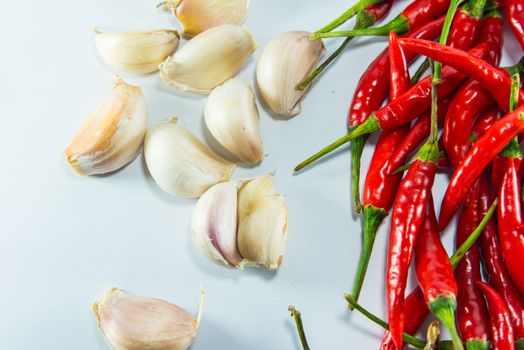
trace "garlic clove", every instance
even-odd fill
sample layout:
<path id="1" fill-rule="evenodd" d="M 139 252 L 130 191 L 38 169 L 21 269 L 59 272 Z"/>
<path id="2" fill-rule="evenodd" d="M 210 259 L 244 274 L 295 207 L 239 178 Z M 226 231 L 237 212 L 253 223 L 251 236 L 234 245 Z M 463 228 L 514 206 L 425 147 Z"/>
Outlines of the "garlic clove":
<path id="1" fill-rule="evenodd" d="M 279 115 L 290 117 L 300 113 L 301 109 L 300 104 L 307 90 L 301 91 L 295 87 L 308 76 L 314 69 L 325 52 L 324 46 L 321 40 L 310 41 L 310 33 L 303 31 L 292 31 L 281 34 L 274 38 L 266 45 L 261 54 L 257 65 L 256 72 L 257 82 L 262 98 L 273 112 Z"/>
<path id="2" fill-rule="evenodd" d="M 236 165 L 223 159 L 206 146 L 195 136 L 177 123 L 175 118 L 172 122 L 160 123 L 148 130 L 145 138 L 144 151 L 145 160 L 150 173 L 160 188 L 173 195 L 192 198 L 201 196 L 208 188 L 218 183 L 228 181 Z"/>
<path id="3" fill-rule="evenodd" d="M 194 209 L 191 223 L 193 240 L 208 258 L 220 264 L 230 267 L 241 267 L 242 258 L 238 252 L 237 243 L 237 180 L 218 184 L 212 187 L 203 194 L 198 201 Z"/>
<path id="4" fill-rule="evenodd" d="M 249 163 L 256 163 L 262 160 L 264 156 L 262 141 L 260 133 L 260 119 L 255 100 L 255 95 L 251 87 L 240 78 L 234 78 L 227 81 L 213 90 L 209 96 L 205 106 L 205 113 L 204 111 L 206 125 L 210 132 L 217 141 L 242 162 Z"/>
<path id="5" fill-rule="evenodd" d="M 118 71 L 142 74 L 154 72 L 158 69 L 158 65 L 163 62 L 166 58 L 174 53 L 178 46 L 180 37 L 179 33 L 175 30 L 159 30 L 139 32 L 101 32 L 95 29 L 95 44 L 100 56 L 109 66 Z"/>
<path id="6" fill-rule="evenodd" d="M 200 316 L 196 318 L 178 306 L 163 300 L 130 295 L 118 289 L 112 288 L 103 300 L 94 303 L 93 308 L 101 330 L 112 347 L 117 350 L 185 350 L 190 346 L 196 335 Z"/>
<path id="7" fill-rule="evenodd" d="M 227 80 L 237 73 L 239 69 L 243 66 L 255 50 L 257 46 L 251 34 L 246 27 L 237 25 L 222 25 L 210 29 L 196 36 L 159 66 L 161 78 L 165 83 L 178 90 L 202 93 L 208 93 L 214 88 Z"/>
<path id="8" fill-rule="evenodd" d="M 270 176 L 264 175 L 244 183 L 238 192 L 238 222 L 237 241 L 239 251 L 246 264 L 254 264 L 270 269 L 276 269 L 281 266 L 287 237 L 287 208 L 283 196 L 276 192 Z"/>
<path id="9" fill-rule="evenodd" d="M 126 83 L 118 77 L 111 92 L 102 99 L 88 117 L 67 148 L 64 153 L 70 165 L 81 175 L 103 174 L 117 170 L 135 159 L 139 152 L 143 141 L 147 126 L 147 111 L 144 96 L 140 88 Z"/>
<path id="10" fill-rule="evenodd" d="M 184 30 L 184 34 L 192 36 L 197 35 L 213 27 L 226 24 L 241 24 L 246 16 L 248 5 L 248 0 L 172 0 L 167 1 L 163 4 L 165 8 L 170 8 L 181 24 Z"/>

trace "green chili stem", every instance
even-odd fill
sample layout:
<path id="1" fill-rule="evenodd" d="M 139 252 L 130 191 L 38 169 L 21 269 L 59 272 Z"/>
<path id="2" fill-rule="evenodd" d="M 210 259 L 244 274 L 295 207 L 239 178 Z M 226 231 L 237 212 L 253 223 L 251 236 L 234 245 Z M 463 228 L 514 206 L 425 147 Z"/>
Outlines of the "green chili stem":
<path id="1" fill-rule="evenodd" d="M 382 26 L 369 28 L 348 30 L 331 32 L 312 33 L 310 39 L 314 40 L 322 38 L 343 37 L 366 36 L 385 36 L 389 35 L 389 31 L 393 31 L 399 34 L 406 33 L 409 29 L 407 20 L 403 16 L 399 16 L 394 19 L 386 24 Z"/>
<path id="2" fill-rule="evenodd" d="M 409 163 L 408 163 L 398 167 L 398 168 L 393 171 L 392 175 L 395 175 L 400 173 L 410 168 L 412 164 L 412 162 L 411 162 Z M 440 159 L 446 156 L 446 152 L 444 150 L 440 150 L 442 151 L 439 151 L 439 159 Z"/>
<path id="3" fill-rule="evenodd" d="M 303 350 L 310 350 L 306 337 L 304 330 L 300 311 L 296 310 L 294 306 L 290 305 L 288 309 L 290 312 L 295 321 L 298 333 L 302 346 Z"/>
<path id="4" fill-rule="evenodd" d="M 520 76 L 517 72 L 511 76 L 511 84 L 510 99 L 509 112 L 513 112 L 518 106 L 519 95 L 520 85 Z"/>
<path id="5" fill-rule="evenodd" d="M 424 73 L 429 67 L 430 66 L 429 61 L 430 60 L 426 58 L 421 64 L 418 68 L 414 74 L 411 78 L 410 83 L 411 85 L 415 85 L 420 79 L 421 77 Z"/>
<path id="6" fill-rule="evenodd" d="M 447 12 L 439 42 L 440 43 L 446 45 L 451 25 L 455 14 L 459 6 L 464 0 L 451 0 L 451 2 Z M 437 61 L 434 66 L 433 75 L 433 79 L 437 85 L 441 82 L 441 71 L 442 65 Z"/>
<path id="7" fill-rule="evenodd" d="M 491 205 L 483 219 L 475 229 L 464 242 L 454 253 L 450 258 L 450 262 L 454 269 L 456 267 L 469 249 L 471 248 L 487 225 L 494 213 L 498 204 L 498 198 L 496 198 Z"/>
<path id="8" fill-rule="evenodd" d="M 339 16 L 327 25 L 316 31 L 313 33 L 322 33 L 329 32 L 338 27 L 359 13 L 360 13 L 366 8 L 372 5 L 382 2 L 384 0 L 361 0 L 353 5 Z"/>
<path id="9" fill-rule="evenodd" d="M 430 135 L 427 143 L 438 144 L 438 134 L 439 130 L 438 125 L 438 119 L 437 112 L 438 108 L 437 99 L 437 94 L 436 87 L 437 83 L 435 78 L 436 70 L 435 63 L 433 60 L 429 60 L 430 67 L 434 68 L 433 69 L 433 79 L 431 79 L 431 112 L 430 119 L 431 123 L 430 130 Z"/>

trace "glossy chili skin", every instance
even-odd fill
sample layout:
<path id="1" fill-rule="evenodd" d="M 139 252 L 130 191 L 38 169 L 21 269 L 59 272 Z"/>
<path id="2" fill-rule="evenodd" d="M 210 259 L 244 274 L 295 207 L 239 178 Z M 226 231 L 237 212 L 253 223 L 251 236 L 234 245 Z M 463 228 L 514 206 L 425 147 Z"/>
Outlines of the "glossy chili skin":
<path id="1" fill-rule="evenodd" d="M 399 17 L 405 19 L 408 25 L 408 28 L 415 28 L 441 15 L 446 13 L 450 3 L 450 0 L 416 0 L 411 4 L 406 7 L 401 13 Z"/>
<path id="2" fill-rule="evenodd" d="M 502 179 L 499 194 L 498 219 L 498 228 L 500 241 L 505 265 L 515 285 L 522 295 L 524 292 L 524 271 L 522 261 L 524 250 L 524 232 L 522 229 L 522 220 L 520 196 L 520 183 L 515 165 L 512 159 L 506 157 L 506 170 Z"/>
<path id="3" fill-rule="evenodd" d="M 491 128 L 494 124 L 503 114 L 502 109 L 495 103 L 494 103 L 486 109 L 476 120 L 473 126 L 472 132 L 472 136 L 475 140 L 479 138 Z"/>
<path id="4" fill-rule="evenodd" d="M 457 285 L 453 275 L 453 270 L 447 253 L 441 242 L 432 196 L 431 195 L 426 204 L 424 220 L 417 236 L 415 247 L 415 266 L 418 283 L 422 290 L 427 304 L 429 305 L 434 302 L 437 298 L 442 296 L 455 298 L 457 293 Z"/>
<path id="5" fill-rule="evenodd" d="M 420 287 L 416 287 L 406 298 L 404 304 L 405 314 L 409 316 L 405 318 L 404 327 L 404 332 L 411 335 L 415 334 L 427 317 L 429 313 L 423 294 Z M 388 331 L 385 331 L 382 340 L 380 347 L 380 350 L 393 350 L 397 349 L 393 342 L 392 334 Z"/>
<path id="6" fill-rule="evenodd" d="M 473 126 L 475 120 L 494 100 L 491 94 L 486 90 L 482 88 L 478 82 L 469 80 L 457 91 L 451 103 L 446 116 L 444 126 L 443 137 L 446 153 L 451 162 L 453 167 L 457 167 L 460 162 L 465 156 L 469 150 L 470 136 Z"/>
<path id="7" fill-rule="evenodd" d="M 494 66 L 499 66 L 503 43 L 503 21 L 498 9 L 494 8 L 488 12 L 483 19 L 479 38 L 479 42 L 486 43 L 489 47 L 488 54 L 483 58 L 486 62 Z"/>
<path id="8" fill-rule="evenodd" d="M 475 142 L 470 150 L 458 166 L 453 174 L 442 202 L 439 220 L 439 230 L 444 229 L 457 211 L 468 190 L 486 167 L 514 137 L 524 130 L 524 117 L 518 115 L 524 112 L 524 105 L 514 111 L 497 120 L 490 129 Z"/>
<path id="9" fill-rule="evenodd" d="M 398 147 L 395 149 L 388 162 L 388 166 L 386 172 L 390 174 L 403 164 L 408 155 L 411 153 L 425 141 L 429 135 L 430 131 L 430 111 L 420 116 L 409 131 Z M 443 99 L 438 103 L 437 114 L 439 125 L 443 123 L 447 110 L 451 101 L 449 97 Z"/>
<path id="10" fill-rule="evenodd" d="M 389 91 L 389 81 L 384 78 L 389 76 L 389 66 L 390 66 L 388 49 L 386 48 L 369 66 L 363 74 L 358 82 L 348 114 L 348 124 L 350 128 L 362 124 L 369 116 L 374 111 L 380 108 L 387 96 Z M 407 34 L 406 37 L 431 39 L 439 35 L 444 21 L 444 16 L 422 26 Z M 405 55 L 408 63 L 416 57 L 415 53 L 406 52 Z"/>
<path id="11" fill-rule="evenodd" d="M 524 50 L 524 13 L 523 4 L 521 0 L 504 0 L 505 8 L 505 14 L 510 27 L 521 46 Z"/>
<path id="12" fill-rule="evenodd" d="M 428 76 L 413 86 L 407 91 L 396 99 L 373 113 L 372 117 L 378 122 L 380 129 L 385 130 L 393 129 L 410 122 L 418 116 L 429 109 L 431 105 L 431 77 Z M 439 100 L 453 93 L 466 77 L 464 74 L 446 65 L 442 70 L 442 82 L 437 87 L 437 94 Z M 488 45 L 482 44 L 468 51 L 474 56 L 484 56 L 488 50 Z M 406 39 L 400 38 L 398 42 L 401 42 Z"/>
<path id="13" fill-rule="evenodd" d="M 489 307 L 489 318 L 491 326 L 492 350 L 511 350 L 515 348 L 513 331 L 509 317 L 509 312 L 504 301 L 494 288 L 480 281 L 477 281 L 477 285 L 483 293 Z"/>
<path id="14" fill-rule="evenodd" d="M 457 311 L 458 327 L 462 338 L 466 343 L 480 341 L 489 341 L 490 337 L 490 331 L 486 306 L 480 290 L 476 287 L 475 282 L 481 278 L 480 265 L 480 253 L 477 245 L 473 245 L 455 269 L 455 277 L 458 286 L 457 307 Z M 468 194 L 464 203 L 459 219 L 457 227 L 456 246 L 458 248 L 462 244 L 478 225 L 480 221 L 479 214 L 479 184 L 477 181 Z"/>
<path id="15" fill-rule="evenodd" d="M 436 164 L 419 159 L 415 159 L 401 183 L 397 193 L 393 207 L 389 241 L 386 284 L 387 306 L 390 329 L 395 344 L 399 347 L 402 343 L 402 335 L 405 319 L 404 296 L 407 280 L 408 271 L 411 260 L 417 234 L 424 218 L 424 209 L 430 194 L 436 171 Z"/>
<path id="16" fill-rule="evenodd" d="M 376 23 L 388 14 L 392 6 L 393 2 L 393 0 L 384 0 L 380 2 L 369 6 L 365 8 L 362 12 L 365 16 L 369 16 L 372 20 L 373 23 Z"/>
<path id="17" fill-rule="evenodd" d="M 510 320 L 513 328 L 515 340 L 517 341 L 524 342 L 524 304 L 505 267 L 503 261 L 502 252 L 498 238 L 497 228 L 496 223 L 494 218 L 492 218 L 480 236 L 480 242 L 483 265 L 487 274 L 489 282 L 504 300 L 508 308 Z M 480 215 L 485 216 L 493 200 L 490 187 L 489 177 L 485 174 L 481 178 L 480 196 L 479 199 Z"/>
<path id="18" fill-rule="evenodd" d="M 472 47 L 478 38 L 481 20 L 475 13 L 475 15 L 467 11 L 468 6 L 465 6 L 455 14 L 448 38 L 447 44 L 451 46 L 462 50 L 466 50 Z"/>
<path id="19" fill-rule="evenodd" d="M 381 134 L 378 141 L 369 167 L 364 186 L 363 211 L 363 243 L 352 293 L 354 300 L 358 299 L 373 247 L 378 228 L 393 203 L 397 189 L 402 177 L 401 175 L 390 176 L 386 173 L 387 161 L 392 153 L 408 132 L 410 126 L 404 126 L 395 130 L 386 131 Z M 390 99 L 394 99 L 410 87 L 410 80 L 407 62 L 403 52 L 398 43 L 398 38 L 395 33 L 391 32 L 389 38 L 390 76 Z"/>
<path id="20" fill-rule="evenodd" d="M 410 50 L 413 50 L 430 58 L 461 71 L 469 77 L 477 81 L 494 96 L 500 106 L 507 111 L 509 108 L 511 80 L 507 73 L 503 70 L 494 67 L 482 59 L 461 50 L 456 49 L 430 41 L 417 39 L 402 38 L 400 41 L 401 45 Z M 519 90 L 519 105 L 524 102 L 524 92 Z"/>

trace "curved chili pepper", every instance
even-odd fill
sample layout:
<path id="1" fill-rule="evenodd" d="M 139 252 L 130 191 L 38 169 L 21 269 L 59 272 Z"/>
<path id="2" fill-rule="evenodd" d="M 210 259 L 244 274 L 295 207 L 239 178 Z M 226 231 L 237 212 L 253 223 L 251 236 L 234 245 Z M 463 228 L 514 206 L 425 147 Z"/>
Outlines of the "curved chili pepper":
<path id="1" fill-rule="evenodd" d="M 459 330 L 462 337 L 466 343 L 467 348 L 484 349 L 489 349 L 490 332 L 487 311 L 484 300 L 479 290 L 474 283 L 481 278 L 480 267 L 480 256 L 478 246 L 474 245 L 468 251 L 455 269 L 455 277 L 458 285 L 457 308 L 457 314 Z M 456 247 L 458 248 L 466 239 L 480 221 L 479 216 L 479 183 L 476 182 L 466 197 L 459 219 L 457 227 Z"/>
<path id="2" fill-rule="evenodd" d="M 492 66 L 482 59 L 474 56 L 461 50 L 456 49 L 430 41 L 417 39 L 402 38 L 400 41 L 401 45 L 408 49 L 424 55 L 459 70 L 471 78 L 477 81 L 494 96 L 500 106 L 506 110 L 509 110 L 509 100 L 510 96 L 511 80 L 509 76 L 505 71 Z M 519 91 L 519 104 L 524 103 L 524 91 Z"/>
<path id="3" fill-rule="evenodd" d="M 389 130 L 397 128 L 410 122 L 431 107 L 431 77 L 426 77 L 403 94 L 380 109 L 370 114 L 368 118 L 361 124 L 353 129 L 348 133 L 331 144 L 325 147 L 295 167 L 294 171 L 298 171 L 346 143 L 358 137 L 376 132 L 382 130 Z M 463 82 L 466 77 L 464 74 L 446 65 L 442 70 L 442 81 L 437 87 L 437 94 L 439 100 L 453 93 L 458 86 Z M 481 44 L 469 51 L 470 55 L 482 57 L 487 53 L 488 49 L 487 44 Z M 399 42 L 405 39 L 400 38 Z"/>
<path id="4" fill-rule="evenodd" d="M 479 42 L 486 43 L 490 49 L 484 59 L 486 62 L 494 66 L 499 66 L 503 42 L 503 23 L 501 15 L 497 8 L 493 8 L 485 14 L 483 20 L 479 38 Z"/>
<path id="5" fill-rule="evenodd" d="M 499 118 L 503 115 L 503 110 L 497 105 L 499 104 L 494 103 L 483 112 L 476 120 L 472 130 L 472 136 L 476 142 L 479 138 L 490 129 Z"/>
<path id="6" fill-rule="evenodd" d="M 401 347 L 405 315 L 404 311 L 404 295 L 407 279 L 408 270 L 411 259 L 416 237 L 423 220 L 423 210 L 429 197 L 434 180 L 438 158 L 437 135 L 432 134 L 429 141 L 423 145 L 417 153 L 416 157 L 400 185 L 394 202 L 389 241 L 386 286 L 387 306 L 390 329 L 395 345 Z"/>
<path id="7" fill-rule="evenodd" d="M 514 161 L 510 158 L 506 158 L 506 170 L 502 179 L 499 195 L 500 203 L 498 213 L 498 223 L 499 237 L 502 249 L 502 253 L 507 270 L 520 293 L 524 294 L 524 270 L 522 267 L 522 259 L 524 252 L 524 236 L 522 228 L 522 219 L 520 197 L 520 183 Z"/>
<path id="8" fill-rule="evenodd" d="M 476 282 L 477 286 L 481 289 L 485 297 L 489 307 L 489 313 L 491 326 L 492 346 L 492 350 L 510 350 L 514 349 L 514 337 L 512 328 L 509 317 L 509 312 L 504 301 L 492 287 L 480 281 Z"/>
<path id="9" fill-rule="evenodd" d="M 364 185 L 363 232 L 363 243 L 352 293 L 353 298 L 357 301 L 362 287 L 378 228 L 393 203 L 397 189 L 402 177 L 400 174 L 392 176 L 386 173 L 387 161 L 395 149 L 402 141 L 409 130 L 409 126 L 405 126 L 398 129 L 382 133 L 377 143 L 369 168 Z M 402 50 L 398 44 L 398 37 L 391 31 L 389 38 L 390 76 L 390 99 L 392 100 L 409 88 L 410 84 L 409 72 L 407 62 Z"/>
<path id="10" fill-rule="evenodd" d="M 430 112 L 428 112 L 419 117 L 399 146 L 395 149 L 388 162 L 388 166 L 386 170 L 387 174 L 391 174 L 403 164 L 408 155 L 414 151 L 429 136 L 430 128 Z M 451 100 L 450 98 L 445 98 L 438 103 L 437 114 L 439 124 L 440 126 L 443 122 Z"/>
<path id="11" fill-rule="evenodd" d="M 444 324 L 449 331 L 455 344 L 461 344 L 456 348 L 460 348 L 462 343 L 455 327 L 455 319 L 454 314 L 457 307 L 457 284 L 453 275 L 453 270 L 447 253 L 441 242 L 435 212 L 432 195 L 430 194 L 429 199 L 427 200 L 424 220 L 417 236 L 415 246 L 415 267 L 418 282 L 430 311 Z"/>
<path id="12" fill-rule="evenodd" d="M 443 230 L 447 225 L 460 206 L 462 201 L 466 195 L 468 190 L 484 169 L 514 137 L 524 130 L 524 106 L 521 106 L 513 112 L 508 114 L 494 123 L 491 129 L 490 129 L 474 143 L 471 149 L 456 169 L 447 188 L 445 195 L 442 202 L 439 220 L 439 229 Z"/>
<path id="13" fill-rule="evenodd" d="M 389 22 L 381 26 L 377 27 L 362 29 L 355 29 L 351 30 L 313 33 L 311 38 L 316 39 L 332 37 L 376 36 L 383 36 L 388 35 L 391 30 L 398 34 L 406 33 L 410 30 L 428 22 L 446 13 L 451 0 L 415 0 L 402 11 L 399 15 Z"/>
<path id="14" fill-rule="evenodd" d="M 363 74 L 358 83 L 351 103 L 348 115 L 348 124 L 349 130 L 352 130 L 365 121 L 372 112 L 380 108 L 387 96 L 389 89 L 389 81 L 383 78 L 390 75 L 390 61 L 387 47 L 369 66 Z M 368 136 L 364 135 L 352 140 L 352 191 L 353 205 L 356 212 L 360 212 L 360 162 L 364 146 Z M 406 37 L 421 38 L 434 38 L 439 35 L 444 21 L 444 16 L 438 19 L 430 22 L 407 34 Z M 409 63 L 417 56 L 412 53 L 407 53 L 406 59 Z"/>
<path id="15" fill-rule="evenodd" d="M 516 349 L 522 349 L 524 346 L 524 304 L 505 267 L 503 261 L 501 248 L 497 236 L 497 231 L 495 221 L 493 218 L 488 224 L 482 233 L 480 240 L 483 264 L 487 273 L 489 282 L 497 291 L 504 300 L 508 308 L 510 319 L 514 332 Z M 479 203 L 481 215 L 485 215 L 490 205 L 492 198 L 488 176 L 483 175 L 481 179 Z"/>
<path id="16" fill-rule="evenodd" d="M 523 8 L 524 4 L 519 0 L 504 0 L 505 4 L 505 12 L 509 25 L 518 41 L 524 50 L 524 10 Z"/>

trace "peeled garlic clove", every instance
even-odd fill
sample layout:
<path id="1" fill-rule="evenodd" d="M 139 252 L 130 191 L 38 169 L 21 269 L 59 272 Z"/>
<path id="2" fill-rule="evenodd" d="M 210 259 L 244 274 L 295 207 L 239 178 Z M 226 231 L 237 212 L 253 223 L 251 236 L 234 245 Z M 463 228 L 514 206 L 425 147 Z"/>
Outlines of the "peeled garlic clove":
<path id="1" fill-rule="evenodd" d="M 275 269 L 281 266 L 287 237 L 287 209 L 283 196 L 276 192 L 270 176 L 261 176 L 245 183 L 240 189 L 238 193 L 238 228 L 237 235 L 238 247 L 240 254 L 245 260 L 245 262 L 265 267 L 269 269 Z"/>
<path id="2" fill-rule="evenodd" d="M 125 72 L 143 74 L 153 72 L 158 69 L 158 65 L 164 61 L 167 57 L 174 53 L 178 46 L 180 37 L 176 30 L 160 30 L 140 32 L 115 32 L 105 33 L 95 30 L 95 44 L 99 54 L 104 61 L 115 70 Z"/>
<path id="3" fill-rule="evenodd" d="M 198 319 L 176 305 L 159 299 L 133 296 L 115 288 L 110 290 L 102 301 L 94 303 L 93 309 L 99 323 L 99 327 L 112 347 L 117 350 L 184 350 L 188 348 L 195 338 L 198 326 Z"/>
<path id="4" fill-rule="evenodd" d="M 222 25 L 208 30 L 198 35 L 192 39 L 172 56 L 159 66 L 161 79 L 167 84 L 178 90 L 202 93 L 208 93 L 214 88 L 236 74 L 254 52 L 257 46 L 251 34 L 246 27 L 237 25 Z"/>
<path id="5" fill-rule="evenodd" d="M 223 159 L 206 146 L 197 138 L 183 127 L 176 123 L 176 119 L 170 122 L 161 123 L 148 130 L 145 138 L 144 149 L 145 160 L 150 173 L 160 188 L 171 194 L 184 197 L 199 197 L 209 188 L 217 183 L 227 181 L 236 165 Z"/>
<path id="6" fill-rule="evenodd" d="M 102 99 L 88 117 L 67 148 L 64 153 L 69 163 L 79 174 L 84 175 L 102 174 L 117 170 L 135 159 L 140 150 L 147 126 L 147 113 L 144 95 L 139 87 L 127 84 L 117 77 L 113 90 Z"/>
<path id="7" fill-rule="evenodd" d="M 303 31 L 293 31 L 281 34 L 270 41 L 265 47 L 262 52 L 257 65 L 256 73 L 258 86 L 263 99 L 273 112 L 279 115 L 290 117 L 300 113 L 301 109 L 300 103 L 307 90 L 300 91 L 295 87 L 301 82 L 314 70 L 325 51 L 324 45 L 321 40 L 310 41 L 310 33 Z"/>
<path id="8" fill-rule="evenodd" d="M 203 194 L 198 201 L 193 211 L 191 227 L 194 241 L 207 257 L 220 264 L 230 267 L 239 267 L 242 260 L 237 247 L 237 181 L 230 181 L 232 182 L 221 183 L 212 187 Z"/>
<path id="9" fill-rule="evenodd" d="M 174 14 L 180 22 L 183 28 L 185 34 L 192 36 L 196 35 L 210 28 L 225 24 L 241 24 L 247 14 L 248 0 L 173 0 L 163 3 L 164 7 L 171 8 Z"/>
<path id="10" fill-rule="evenodd" d="M 255 163 L 261 161 L 264 157 L 262 141 L 260 133 L 260 119 L 255 100 L 255 95 L 249 85 L 244 82 L 241 78 L 233 78 L 213 90 L 207 100 L 204 113 L 206 125 L 213 136 L 218 142 L 241 161 L 247 163 Z"/>

